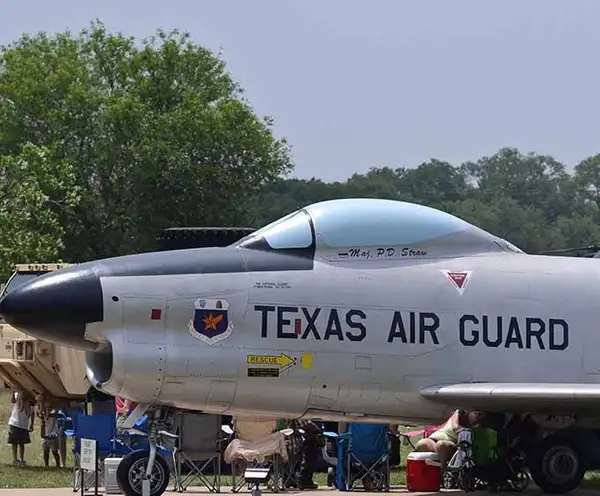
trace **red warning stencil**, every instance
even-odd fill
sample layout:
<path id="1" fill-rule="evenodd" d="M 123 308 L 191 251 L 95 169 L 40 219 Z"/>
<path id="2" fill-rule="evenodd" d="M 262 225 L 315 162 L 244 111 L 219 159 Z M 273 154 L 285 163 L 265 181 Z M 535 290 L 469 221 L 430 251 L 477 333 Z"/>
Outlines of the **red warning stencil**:
<path id="1" fill-rule="evenodd" d="M 447 279 L 451 282 L 457 291 L 462 295 L 464 292 L 468 284 L 472 274 L 472 271 L 464 271 L 446 270 L 442 270 Z"/>

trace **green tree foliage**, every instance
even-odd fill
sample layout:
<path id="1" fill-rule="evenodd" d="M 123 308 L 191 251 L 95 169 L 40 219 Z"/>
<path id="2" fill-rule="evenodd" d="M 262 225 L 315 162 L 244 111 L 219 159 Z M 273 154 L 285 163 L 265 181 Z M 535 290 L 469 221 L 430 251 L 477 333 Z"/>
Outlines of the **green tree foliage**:
<path id="1" fill-rule="evenodd" d="M 16 260 L 32 261 L 50 258 L 57 261 L 65 247 L 63 241 L 66 231 L 65 222 L 80 203 L 79 189 L 75 179 L 75 169 L 72 164 L 55 157 L 51 150 L 27 144 L 16 154 L 0 157 L 0 230 L 3 240 L 0 244 L 0 273 L 9 274 Z"/>
<path id="2" fill-rule="evenodd" d="M 454 165 L 434 158 L 416 167 L 374 168 L 363 174 L 354 174 L 345 181 L 328 183 L 318 179 L 284 179 L 292 167 L 288 143 L 274 137 L 272 119 L 257 116 L 217 55 L 193 43 L 185 33 L 159 31 L 153 38 L 139 42 L 120 34 L 112 34 L 99 22 L 78 34 L 24 36 L 0 52 L 0 270 L 6 272 L 12 263 L 61 258 L 73 262 L 154 249 L 156 231 L 172 226 L 231 225 L 261 226 L 307 204 L 329 199 L 349 197 L 386 198 L 421 203 L 453 213 L 531 252 L 600 243 L 600 154 L 582 161 L 571 174 L 553 157 L 506 148 L 474 162 Z"/>
<path id="3" fill-rule="evenodd" d="M 195 45 L 185 33 L 159 31 L 155 37 L 137 44 L 135 39 L 109 33 L 101 23 L 94 23 L 76 36 L 64 32 L 53 37 L 43 33 L 31 37 L 26 35 L 0 52 L 0 154 L 6 167 L 28 162 L 27 179 L 15 190 L 5 182 L 2 189 L 11 193 L 4 202 L 2 216 L 8 226 L 43 226 L 43 239 L 32 233 L 3 255 L 4 264 L 26 259 L 54 257 L 58 252 L 69 262 L 153 249 L 157 230 L 174 225 L 209 225 L 242 223 L 247 217 L 247 206 L 263 184 L 292 169 L 287 142 L 273 138 L 271 119 L 258 117 L 243 97 L 243 92 L 226 71 L 222 60 L 205 48 Z M 57 185 L 75 184 L 77 200 L 66 208 L 61 202 L 46 200 L 47 160 L 51 160 Z M 20 158 L 24 152 L 28 160 L 34 151 L 25 149 L 30 144 L 46 154 L 35 162 Z M 22 215 L 33 215 L 42 205 L 46 213 L 35 221 Z M 8 231 L 2 231 L 4 246 L 14 242 Z"/>
<path id="4" fill-rule="evenodd" d="M 573 175 L 567 172 L 565 166 L 549 156 L 533 154 L 524 155 L 514 148 L 504 148 L 492 156 L 457 166 L 434 159 L 415 168 L 374 168 L 364 174 L 354 174 L 344 183 L 325 183 L 316 179 L 306 180 L 293 179 L 283 180 L 265 186 L 261 198 L 256 201 L 260 206 L 257 217 L 259 225 L 267 223 L 305 204 L 334 198 L 362 196 L 416 202 L 449 212 L 510 241 L 524 250 L 532 253 L 569 247 L 583 247 L 600 242 L 600 155 L 585 160 L 576 167 Z"/>

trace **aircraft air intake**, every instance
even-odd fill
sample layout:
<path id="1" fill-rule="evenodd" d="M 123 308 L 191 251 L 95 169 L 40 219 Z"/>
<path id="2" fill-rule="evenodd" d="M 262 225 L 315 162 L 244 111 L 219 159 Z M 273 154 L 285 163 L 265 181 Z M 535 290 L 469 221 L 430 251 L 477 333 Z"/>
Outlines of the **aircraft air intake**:
<path id="1" fill-rule="evenodd" d="M 113 348 L 111 343 L 107 342 L 102 348 L 97 351 L 87 351 L 85 355 L 86 368 L 86 372 L 91 384 L 98 389 L 102 389 L 102 385 L 106 382 L 110 380 L 113 374 Z"/>

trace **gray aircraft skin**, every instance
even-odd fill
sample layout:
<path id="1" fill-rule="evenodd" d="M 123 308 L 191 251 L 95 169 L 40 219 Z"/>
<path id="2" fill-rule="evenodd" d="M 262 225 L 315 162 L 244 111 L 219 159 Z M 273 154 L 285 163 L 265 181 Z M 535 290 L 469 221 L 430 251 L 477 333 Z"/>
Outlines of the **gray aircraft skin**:
<path id="1" fill-rule="evenodd" d="M 385 200 L 345 199 L 318 203 L 301 209 L 229 246 L 140 254 L 89 262 L 43 276 L 7 295 L 0 303 L 0 312 L 9 324 L 36 337 L 87 350 L 87 373 L 91 382 L 101 390 L 138 401 L 212 413 L 405 423 L 425 423 L 442 420 L 454 407 L 483 408 L 512 412 L 577 414 L 580 424 L 600 425 L 596 408 L 600 399 L 600 334 L 595 327 L 600 314 L 600 264 L 592 259 L 528 255 L 506 241 L 446 213 L 419 205 Z"/>

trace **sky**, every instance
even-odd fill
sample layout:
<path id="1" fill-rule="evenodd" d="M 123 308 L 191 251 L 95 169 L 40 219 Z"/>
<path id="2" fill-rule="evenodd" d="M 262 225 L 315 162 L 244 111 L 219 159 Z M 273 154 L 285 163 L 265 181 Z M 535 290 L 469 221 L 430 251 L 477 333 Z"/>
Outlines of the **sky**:
<path id="1" fill-rule="evenodd" d="M 571 167 L 586 157 L 600 153 L 596 116 L 600 115 L 598 48 L 600 44 L 600 1 L 594 0 L 251 0 L 104 0 L 98 3 L 79 0 L 0 0 L 0 44 L 10 43 L 24 32 L 79 30 L 98 18 L 111 30 L 142 39 L 153 34 L 157 28 L 188 31 L 196 43 L 221 52 L 235 81 L 239 82 L 257 113 L 274 117 L 276 136 L 286 137 L 291 144 L 296 177 L 341 180 L 374 167 L 413 167 L 434 157 L 455 164 L 495 153 L 500 147 L 511 146 L 526 152 L 549 154 Z"/>

